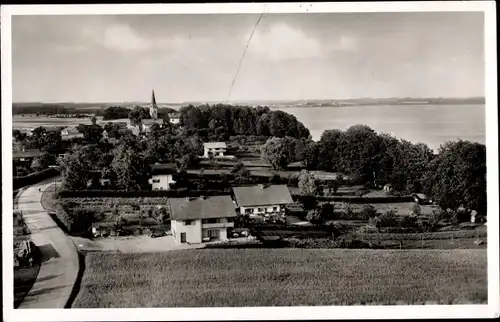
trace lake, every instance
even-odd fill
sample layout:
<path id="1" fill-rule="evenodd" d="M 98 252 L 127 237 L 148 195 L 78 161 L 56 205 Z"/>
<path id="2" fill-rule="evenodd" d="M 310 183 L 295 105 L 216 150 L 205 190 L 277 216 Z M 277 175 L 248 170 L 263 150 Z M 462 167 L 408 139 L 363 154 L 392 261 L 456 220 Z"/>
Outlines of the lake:
<path id="1" fill-rule="evenodd" d="M 290 108 L 281 109 L 295 116 L 309 129 L 314 140 L 318 140 L 325 129 L 339 129 L 344 130 L 353 125 L 360 124 L 368 125 L 377 132 L 385 132 L 397 137 L 414 142 L 423 142 L 436 151 L 443 142 L 460 139 L 485 143 L 485 105 L 408 105 L 382 106 L 367 106 Z"/>

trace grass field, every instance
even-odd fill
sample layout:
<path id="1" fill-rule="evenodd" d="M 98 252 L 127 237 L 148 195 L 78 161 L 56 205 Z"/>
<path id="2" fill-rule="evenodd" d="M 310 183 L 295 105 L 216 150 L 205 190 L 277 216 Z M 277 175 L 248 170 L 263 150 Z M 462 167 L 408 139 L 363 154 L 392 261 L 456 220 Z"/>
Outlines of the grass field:
<path id="1" fill-rule="evenodd" d="M 322 250 L 286 249 L 206 249 L 145 254 L 89 253 L 86 258 L 86 267 L 80 291 L 72 307 L 79 308 L 103 308 L 229 306 L 350 305 L 357 304 L 416 304 L 435 303 L 446 304 L 485 303 L 487 299 L 487 258 L 485 250 L 421 251 Z"/>

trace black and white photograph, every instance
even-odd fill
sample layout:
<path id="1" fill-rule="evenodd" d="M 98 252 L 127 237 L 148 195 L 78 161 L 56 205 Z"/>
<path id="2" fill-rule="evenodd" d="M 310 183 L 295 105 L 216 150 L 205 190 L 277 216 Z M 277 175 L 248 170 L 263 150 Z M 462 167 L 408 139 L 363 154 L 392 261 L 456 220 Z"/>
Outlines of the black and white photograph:
<path id="1" fill-rule="evenodd" d="M 6 321 L 181 320 L 452 317 L 498 317 L 500 311 L 498 264 L 498 140 L 495 3 L 490 1 L 447 2 L 171 4 L 61 5 L 2 6 L 2 112 L 3 296 Z"/>

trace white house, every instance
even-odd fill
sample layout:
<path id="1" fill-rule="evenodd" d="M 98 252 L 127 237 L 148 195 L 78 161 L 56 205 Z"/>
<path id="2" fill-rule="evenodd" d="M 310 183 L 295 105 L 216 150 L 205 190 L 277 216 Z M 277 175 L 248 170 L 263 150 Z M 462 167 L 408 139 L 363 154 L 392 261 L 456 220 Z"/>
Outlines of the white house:
<path id="1" fill-rule="evenodd" d="M 151 166 L 151 172 L 152 176 L 149 182 L 152 186 L 152 190 L 170 190 L 170 184 L 175 183 L 173 176 L 177 171 L 176 164 L 155 164 Z"/>
<path id="2" fill-rule="evenodd" d="M 77 127 L 66 127 L 68 128 L 64 128 L 61 132 L 61 139 L 64 140 L 69 140 L 75 138 L 82 138 L 84 137 L 83 133 L 81 133 L 75 128 Z"/>
<path id="3" fill-rule="evenodd" d="M 151 127 L 154 124 L 158 124 L 161 128 L 163 125 L 163 120 L 161 119 L 145 119 L 143 120 L 142 121 L 142 129 L 144 133 L 148 133 L 150 131 Z"/>
<path id="4" fill-rule="evenodd" d="M 171 218 L 171 227 L 172 235 L 177 243 L 200 243 L 215 240 L 226 240 L 228 237 L 228 229 L 234 227 L 234 218 L 236 217 L 235 206 L 230 196 L 225 195 L 221 196 L 202 197 L 192 198 L 173 198 L 169 199 L 169 203 Z"/>
<path id="5" fill-rule="evenodd" d="M 225 142 L 207 142 L 203 144 L 204 146 L 204 158 L 214 157 L 215 158 L 223 158 L 225 153 L 227 149 L 227 146 Z"/>
<path id="6" fill-rule="evenodd" d="M 180 122 L 180 113 L 169 113 L 168 116 L 171 124 L 179 124 Z"/>
<path id="7" fill-rule="evenodd" d="M 239 209 L 240 214 L 259 215 L 284 214 L 286 204 L 287 205 L 293 203 L 293 201 L 288 188 L 286 185 L 267 185 L 260 184 L 255 186 L 239 187 L 234 187 L 233 190 L 237 206 Z"/>

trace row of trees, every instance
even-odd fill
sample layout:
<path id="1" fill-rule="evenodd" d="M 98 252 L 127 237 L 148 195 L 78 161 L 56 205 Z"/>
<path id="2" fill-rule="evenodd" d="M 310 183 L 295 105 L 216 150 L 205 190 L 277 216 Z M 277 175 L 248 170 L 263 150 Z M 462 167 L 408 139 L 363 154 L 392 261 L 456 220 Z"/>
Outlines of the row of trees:
<path id="1" fill-rule="evenodd" d="M 261 159 L 276 169 L 284 169 L 290 162 L 303 161 L 308 169 L 344 173 L 377 186 L 391 184 L 395 190 L 408 194 L 422 192 L 427 194 L 445 209 L 455 209 L 461 205 L 485 213 L 486 209 L 486 148 L 484 144 L 460 140 L 443 144 L 436 155 L 426 144 L 420 143 L 415 144 L 386 134 L 379 134 L 366 125 L 355 125 L 345 131 L 335 130 L 326 130 L 318 142 L 303 139 L 299 140 L 292 138 L 271 138 L 261 148 Z M 304 190 L 318 191 L 313 179 L 303 178 Z"/>

